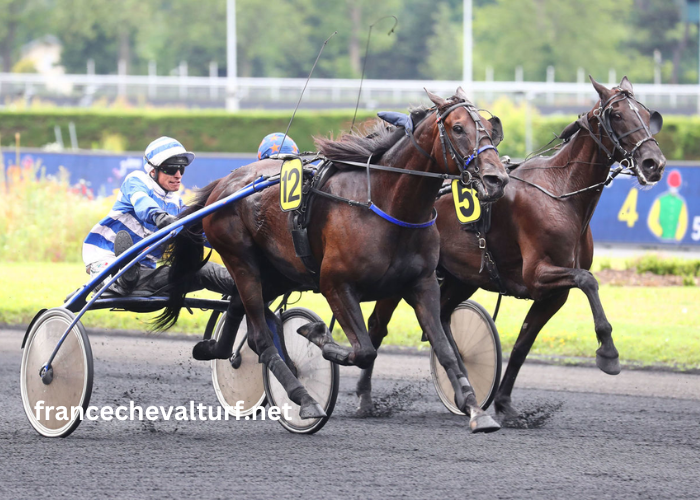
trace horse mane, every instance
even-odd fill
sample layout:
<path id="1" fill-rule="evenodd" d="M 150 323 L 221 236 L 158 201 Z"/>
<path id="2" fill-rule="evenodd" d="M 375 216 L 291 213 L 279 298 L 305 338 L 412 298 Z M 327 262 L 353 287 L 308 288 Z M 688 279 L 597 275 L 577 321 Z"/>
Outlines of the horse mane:
<path id="1" fill-rule="evenodd" d="M 382 156 L 401 140 L 405 136 L 404 129 L 388 125 L 380 119 L 376 119 L 361 128 L 360 132 L 345 133 L 336 139 L 332 138 L 314 137 L 314 141 L 318 151 L 331 160 L 365 162 L 371 157 L 373 162 L 378 162 Z M 429 114 L 430 108 L 422 106 L 410 110 L 412 120 L 415 126 Z M 335 165 L 342 169 L 342 164 Z"/>

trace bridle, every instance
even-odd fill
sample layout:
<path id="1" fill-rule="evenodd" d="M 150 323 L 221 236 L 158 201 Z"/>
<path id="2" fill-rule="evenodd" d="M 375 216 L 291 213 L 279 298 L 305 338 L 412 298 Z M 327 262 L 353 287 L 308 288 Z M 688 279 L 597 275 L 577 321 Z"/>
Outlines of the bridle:
<path id="1" fill-rule="evenodd" d="M 493 144 L 493 138 L 483 126 L 478 110 L 474 105 L 467 101 L 463 101 L 448 107 L 442 114 L 436 106 L 428 111 L 435 110 L 438 128 L 443 154 L 445 174 L 429 174 L 433 176 L 439 176 L 445 179 L 459 179 L 465 186 L 474 183 L 474 177 L 468 169 L 470 163 L 474 160 L 474 175 L 479 173 L 478 155 L 490 149 L 494 149 L 498 155 L 496 146 L 489 144 L 479 148 L 480 141 L 487 137 Z M 462 107 L 466 109 L 476 128 L 476 141 L 470 156 L 466 158 L 460 154 L 452 142 L 444 126 L 444 120 L 451 112 Z M 410 127 L 406 127 L 406 132 L 415 148 L 433 163 L 438 164 L 437 159 L 426 151 L 418 144 Z M 457 176 L 449 174 L 447 155 L 448 151 L 452 159 L 460 166 L 461 174 Z M 427 118 L 424 118 L 414 126 L 416 127 Z M 416 172 L 404 171 L 408 174 L 416 174 Z M 499 120 L 495 117 L 491 118 Z"/>
<path id="2" fill-rule="evenodd" d="M 610 163 L 614 163 L 616 150 L 624 157 L 618 162 L 619 166 L 610 172 L 606 180 L 576 191 L 560 195 L 556 195 L 542 187 L 510 173 L 510 178 L 522 182 L 538 189 L 552 198 L 562 200 L 578 194 L 609 185 L 615 178 L 622 173 L 639 176 L 646 182 L 646 178 L 641 170 L 634 160 L 634 155 L 643 144 L 649 141 L 654 141 L 658 146 L 658 143 L 652 135 L 660 131 L 663 120 L 660 113 L 649 109 L 633 97 L 632 93 L 619 87 L 614 87 L 618 92 L 593 110 L 593 116 L 613 144 L 612 152 L 603 143 L 601 131 L 600 136 L 592 131 L 587 113 L 583 114 L 573 125 L 579 125 L 573 129 L 570 125 L 560 137 L 566 142 L 581 128 L 587 131 L 590 136 L 607 157 Z M 613 104 L 625 100 L 635 113 L 640 125 L 633 129 L 621 135 L 617 134 L 612 127 L 610 120 Z M 621 140 L 639 130 L 645 130 L 646 136 L 637 142 L 630 152 L 621 144 Z M 638 104 L 650 113 L 650 126 L 646 125 L 640 114 Z"/>
<path id="3" fill-rule="evenodd" d="M 493 139 L 483 125 L 477 108 L 468 102 L 461 102 L 451 106 L 441 113 L 436 109 L 437 121 L 440 139 L 442 147 L 445 170 L 448 171 L 448 162 L 447 158 L 448 150 L 452 159 L 461 167 L 461 180 L 464 185 L 473 183 L 472 174 L 468 169 L 471 162 L 474 162 L 473 174 L 478 174 L 480 170 L 478 159 L 478 155 L 492 148 L 498 156 L 498 150 L 493 144 Z M 476 131 L 476 139 L 471 155 L 466 158 L 457 150 L 445 128 L 444 123 L 445 118 L 453 111 L 462 107 L 464 107 L 474 123 Z M 479 145 L 483 138 L 488 138 L 491 143 L 479 148 Z"/>
<path id="4" fill-rule="evenodd" d="M 623 170 L 629 170 L 646 181 L 644 174 L 634 160 L 634 155 L 643 144 L 649 141 L 653 141 L 658 145 L 657 141 L 653 136 L 653 132 L 640 116 L 638 104 L 650 113 L 650 126 L 659 131 L 661 126 L 662 120 L 660 113 L 650 110 L 634 98 L 632 93 L 619 87 L 614 87 L 618 92 L 604 102 L 601 101 L 600 106 L 593 111 L 593 117 L 597 119 L 600 126 L 613 144 L 612 151 L 607 148 L 599 137 L 591 131 L 587 113 L 578 120 L 581 127 L 587 130 L 593 139 L 611 162 L 615 161 L 614 157 L 617 150 L 623 158 L 618 162 Z M 635 114 L 640 125 L 620 135 L 616 133 L 610 122 L 614 104 L 625 101 Z M 645 137 L 638 141 L 630 152 L 623 146 L 621 140 L 642 129 L 645 133 Z"/>

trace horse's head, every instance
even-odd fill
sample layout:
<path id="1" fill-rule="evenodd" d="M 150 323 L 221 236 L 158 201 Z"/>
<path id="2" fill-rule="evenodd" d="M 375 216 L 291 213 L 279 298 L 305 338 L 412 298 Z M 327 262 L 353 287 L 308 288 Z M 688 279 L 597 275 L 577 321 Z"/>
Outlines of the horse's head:
<path id="1" fill-rule="evenodd" d="M 653 185 L 661 179 L 666 163 L 666 159 L 653 136 L 661 130 L 663 120 L 660 113 L 650 110 L 635 99 L 632 86 L 627 77 L 623 78 L 619 86 L 612 89 L 607 88 L 590 77 L 592 83 L 600 97 L 600 101 L 591 114 L 598 119 L 600 127 L 607 135 L 613 145 L 612 156 L 620 165 L 633 171 L 641 185 Z"/>
<path id="2" fill-rule="evenodd" d="M 509 180 L 508 175 L 499 157 L 496 147 L 504 137 L 500 120 L 494 116 L 488 119 L 483 118 L 476 107 L 468 100 L 461 86 L 452 98 L 446 100 L 426 90 L 431 100 L 437 107 L 437 123 L 439 130 L 439 143 L 434 144 L 433 151 L 435 152 L 441 149 L 442 153 L 433 155 L 446 164 L 445 168 L 453 174 L 462 175 L 465 182 L 474 184 L 480 200 L 484 202 L 492 202 L 503 196 L 505 187 Z"/>

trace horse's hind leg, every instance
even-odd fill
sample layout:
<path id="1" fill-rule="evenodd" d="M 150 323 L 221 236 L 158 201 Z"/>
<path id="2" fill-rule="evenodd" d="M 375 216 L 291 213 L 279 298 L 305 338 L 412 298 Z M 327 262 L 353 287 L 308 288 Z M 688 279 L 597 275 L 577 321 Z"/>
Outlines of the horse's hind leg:
<path id="1" fill-rule="evenodd" d="M 234 342 L 241 321 L 244 315 L 244 311 L 241 299 L 235 289 L 229 300 L 224 328 L 218 341 L 214 339 L 206 339 L 199 342 L 193 347 L 193 358 L 197 360 L 228 359 L 231 355 Z"/>
<path id="2" fill-rule="evenodd" d="M 259 356 L 259 362 L 264 363 L 270 370 L 283 387 L 291 400 L 300 407 L 300 418 L 318 418 L 325 417 L 326 413 L 316 401 L 312 398 L 281 357 L 273 341 L 273 334 L 266 320 L 266 315 L 274 318 L 274 324 L 279 335 L 283 335 L 281 325 L 277 317 L 271 314 L 263 298 L 260 270 L 254 253 L 244 253 L 242 258 L 237 255 L 222 253 L 222 257 L 228 265 L 234 263 L 231 267 L 236 270 L 236 285 L 238 289 L 238 294 L 244 306 L 249 329 L 248 343 Z M 267 278 L 272 281 L 272 277 Z"/>
<path id="3" fill-rule="evenodd" d="M 373 347 L 378 350 L 383 340 L 388 333 L 388 325 L 391 319 L 393 313 L 397 307 L 401 299 L 399 296 L 393 298 L 385 299 L 377 302 L 374 310 L 368 320 L 368 326 L 369 334 Z M 359 399 L 358 414 L 365 415 L 371 413 L 373 406 L 371 394 L 371 380 L 374 364 L 374 360 L 369 365 L 361 370 L 361 374 L 356 387 L 356 393 Z"/>
<path id="4" fill-rule="evenodd" d="M 566 302 L 569 292 L 566 290 L 555 295 L 551 295 L 545 299 L 536 301 L 532 305 L 525 319 L 518 337 L 512 350 L 506 370 L 498 389 L 495 399 L 496 413 L 503 415 L 506 420 L 518 418 L 518 413 L 511 405 L 511 393 L 518 374 L 539 332 L 551 318 Z"/>
<path id="5" fill-rule="evenodd" d="M 440 319 L 440 290 L 434 273 L 420 281 L 417 286 L 404 297 L 414 309 L 418 320 L 423 330 L 427 335 L 440 363 L 444 368 L 453 386 L 455 393 L 455 402 L 462 412 L 470 416 L 470 429 L 474 432 L 490 432 L 498 430 L 500 426 L 487 414 L 479 406 L 472 388 L 468 381 L 466 374 L 458 361 L 457 356 L 442 327 Z"/>

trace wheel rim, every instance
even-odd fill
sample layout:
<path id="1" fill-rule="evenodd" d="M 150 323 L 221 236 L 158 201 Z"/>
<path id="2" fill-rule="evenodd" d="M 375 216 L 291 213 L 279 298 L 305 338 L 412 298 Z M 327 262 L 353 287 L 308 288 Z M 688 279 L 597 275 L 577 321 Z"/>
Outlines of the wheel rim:
<path id="1" fill-rule="evenodd" d="M 264 405 L 266 398 L 262 375 L 259 365 L 257 356 L 245 342 L 240 349 L 241 363 L 239 367 L 234 369 L 231 364 L 229 359 L 216 359 L 211 361 L 212 373 L 212 381 L 218 400 L 228 414 L 238 418 L 252 415 L 257 408 Z M 233 348 L 233 353 L 244 341 L 247 330 L 246 320 L 244 316 L 237 332 Z M 218 341 L 223 331 L 226 314 L 223 314 L 217 323 L 213 338 Z M 236 411 L 235 406 L 238 401 L 243 401 L 243 409 Z"/>
<path id="2" fill-rule="evenodd" d="M 29 334 L 24 349 L 21 367 L 21 391 L 24 409 L 31 425 L 42 435 L 49 437 L 66 437 L 81 423 L 79 407 L 86 411 L 91 396 L 93 368 L 90 345 L 82 324 L 78 322 L 70 331 L 52 362 L 53 378 L 50 384 L 44 384 L 39 375 L 41 369 L 51 355 L 61 337 L 75 317 L 70 311 L 63 309 L 53 309 L 46 312 L 35 324 Z M 43 400 L 43 407 L 53 406 L 54 410 L 47 416 L 45 409 L 35 414 L 36 403 Z M 66 408 L 65 412 L 58 411 L 57 407 Z"/>
<path id="3" fill-rule="evenodd" d="M 468 373 L 468 379 L 474 390 L 478 404 L 483 408 L 488 407 L 496 390 L 500 374 L 500 343 L 497 332 L 490 317 L 479 305 L 470 301 L 462 304 L 453 312 L 450 324 L 454 340 Z M 445 370 L 440 364 L 433 350 L 431 357 L 431 370 L 438 395 L 448 409 L 454 414 L 465 415 L 456 406 L 454 402 L 454 390 Z"/>
<path id="4" fill-rule="evenodd" d="M 327 415 L 323 418 L 311 419 L 302 419 L 299 415 L 300 407 L 290 400 L 282 386 L 270 371 L 266 370 L 266 386 L 271 404 L 280 408 L 286 403 L 290 405 L 289 419 L 285 419 L 282 411 L 280 421 L 284 427 L 293 432 L 304 433 L 314 432 L 320 429 L 330 417 L 337 397 L 338 385 L 338 369 L 336 365 L 323 358 L 321 350 L 315 345 L 296 332 L 298 328 L 310 322 L 321 321 L 313 312 L 298 308 L 287 311 L 283 316 L 283 327 L 286 350 L 297 371 L 297 377 L 308 392 L 324 409 Z"/>

